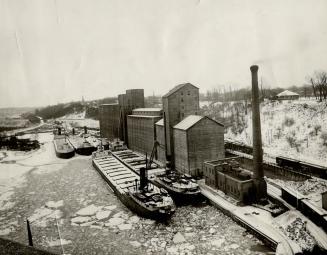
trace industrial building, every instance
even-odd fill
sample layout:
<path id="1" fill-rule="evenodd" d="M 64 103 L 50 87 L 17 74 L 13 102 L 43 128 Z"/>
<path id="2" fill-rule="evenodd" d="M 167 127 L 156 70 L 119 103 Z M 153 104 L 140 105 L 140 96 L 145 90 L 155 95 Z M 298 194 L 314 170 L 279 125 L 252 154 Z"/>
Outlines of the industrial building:
<path id="1" fill-rule="evenodd" d="M 144 90 L 142 89 L 129 89 L 131 90 L 126 90 L 126 92 L 127 93 L 118 95 L 118 103 L 120 107 L 120 120 L 122 133 L 120 137 L 121 141 L 122 140 L 128 145 L 127 121 L 127 116 L 131 114 L 132 114 L 132 110 L 138 108 L 144 108 Z"/>
<path id="2" fill-rule="evenodd" d="M 208 117 L 196 115 L 190 115 L 173 127 L 175 169 L 181 172 L 189 174 L 194 176 L 198 176 L 202 174 L 202 165 L 204 161 L 211 160 L 216 158 L 223 159 L 224 157 L 224 125 L 223 125 Z"/>
<path id="3" fill-rule="evenodd" d="M 202 174 L 202 165 L 204 161 L 211 160 L 217 158 L 224 158 L 224 126 L 208 117 L 199 116 L 199 89 L 195 86 L 189 83 L 179 84 L 162 97 L 163 109 L 157 108 L 144 108 L 144 93 L 143 89 L 139 89 L 127 90 L 125 94 L 118 95 L 118 105 L 112 106 L 101 106 L 100 117 L 100 123 L 101 135 L 108 137 L 118 137 L 125 142 L 130 149 L 138 152 L 151 154 L 155 144 L 156 151 L 155 158 L 163 164 L 166 163 L 167 157 L 172 160 L 171 165 L 178 171 L 196 176 Z M 111 113 L 110 111 L 116 112 L 110 116 L 102 116 Z M 106 111 L 106 107 L 111 109 Z M 116 131 L 116 126 L 119 131 Z"/>
<path id="4" fill-rule="evenodd" d="M 230 158 L 226 159 L 222 159 L 204 162 L 203 167 L 203 171 L 205 179 L 205 183 L 209 186 L 222 191 L 226 194 L 231 196 L 243 203 L 251 203 L 253 196 L 253 181 L 250 174 L 245 171 L 246 170 L 241 169 L 235 158 Z"/>
<path id="5" fill-rule="evenodd" d="M 173 127 L 186 117 L 190 115 L 199 115 L 199 88 L 190 83 L 184 83 L 176 86 L 166 94 L 162 97 L 163 105 L 163 109 L 166 123 L 165 124 L 166 133 L 167 139 L 167 154 L 172 157 L 173 164 L 174 164 Z"/>
<path id="6" fill-rule="evenodd" d="M 120 108 L 118 104 L 101 104 L 99 108 L 99 115 L 100 131 L 100 135 L 111 140 L 118 137 L 119 135 L 119 126 Z"/>
<path id="7" fill-rule="evenodd" d="M 162 109 L 158 108 L 141 108 L 132 110 L 132 115 L 128 115 L 127 118 L 128 145 L 130 149 L 136 151 L 140 152 L 144 154 L 146 153 L 150 155 L 156 140 L 155 123 L 162 118 Z"/>
<path id="8" fill-rule="evenodd" d="M 118 95 L 118 104 L 106 104 L 100 105 L 99 109 L 99 113 L 100 131 L 101 136 L 107 138 L 111 140 L 115 138 L 119 138 L 127 143 L 128 143 L 127 128 L 127 115 L 132 114 L 132 110 L 136 108 L 144 108 L 144 89 L 132 89 L 130 90 L 126 90 L 126 94 Z"/>

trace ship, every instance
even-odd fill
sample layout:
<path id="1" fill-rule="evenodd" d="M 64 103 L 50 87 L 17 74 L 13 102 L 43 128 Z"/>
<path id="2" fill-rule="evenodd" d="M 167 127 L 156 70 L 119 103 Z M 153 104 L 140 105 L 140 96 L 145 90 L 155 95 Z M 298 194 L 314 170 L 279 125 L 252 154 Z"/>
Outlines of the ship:
<path id="1" fill-rule="evenodd" d="M 199 186 L 194 178 L 187 174 L 182 174 L 176 171 L 166 170 L 165 172 L 157 175 L 151 180 L 154 184 L 167 190 L 173 198 L 175 202 L 180 204 L 191 203 L 195 203 L 202 200 L 202 196 L 200 191 Z"/>
<path id="2" fill-rule="evenodd" d="M 75 155 L 75 151 L 72 145 L 70 144 L 65 135 L 55 135 L 53 141 L 56 155 L 58 158 L 62 158 L 67 159 L 72 157 Z"/>
<path id="3" fill-rule="evenodd" d="M 107 150 L 99 150 L 92 153 L 92 163 L 94 167 L 113 190 L 114 192 L 123 204 L 141 217 L 153 219 L 159 221 L 167 221 L 174 214 L 176 207 L 172 198 L 166 190 L 148 182 L 146 169 L 142 167 L 140 175 L 137 174 L 112 154 L 112 152 Z"/>
<path id="4" fill-rule="evenodd" d="M 127 166 L 131 168 L 135 173 L 139 174 L 141 168 L 145 167 L 151 174 L 149 181 L 155 185 L 167 190 L 177 204 L 183 204 L 194 203 L 202 201 L 202 197 L 199 186 L 196 181 L 193 177 L 187 174 L 182 174 L 175 170 L 171 170 L 169 162 L 166 164 L 166 168 L 162 168 L 159 163 L 155 162 L 153 159 L 153 153 L 148 161 L 147 157 L 139 153 L 130 150 L 126 148 L 127 149 L 115 151 L 111 152 Z"/>
<path id="5" fill-rule="evenodd" d="M 76 135 L 70 135 L 68 138 L 69 142 L 71 143 L 74 148 L 76 153 L 82 155 L 91 155 L 92 153 L 92 152 L 96 151 L 97 148 L 89 142 L 86 139 L 86 138 Z"/>

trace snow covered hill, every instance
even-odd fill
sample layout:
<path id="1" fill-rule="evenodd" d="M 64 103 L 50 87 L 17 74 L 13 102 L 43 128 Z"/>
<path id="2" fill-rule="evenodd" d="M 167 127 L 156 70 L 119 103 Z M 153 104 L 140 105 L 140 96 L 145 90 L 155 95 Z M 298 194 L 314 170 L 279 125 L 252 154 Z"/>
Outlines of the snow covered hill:
<path id="1" fill-rule="evenodd" d="M 324 102 L 319 103 L 312 99 L 300 99 L 302 100 L 275 102 L 263 102 L 260 107 L 261 113 L 262 136 L 264 152 L 274 157 L 280 155 L 287 156 L 314 163 L 327 165 L 327 104 Z M 252 116 L 251 107 L 247 107 L 247 115 L 244 102 L 230 102 L 223 108 L 229 111 L 218 115 L 225 116 L 224 121 L 229 125 L 226 129 L 225 138 L 239 141 L 252 146 Z M 221 110 L 221 105 L 220 108 L 212 106 L 203 111 L 211 115 L 215 108 Z"/>

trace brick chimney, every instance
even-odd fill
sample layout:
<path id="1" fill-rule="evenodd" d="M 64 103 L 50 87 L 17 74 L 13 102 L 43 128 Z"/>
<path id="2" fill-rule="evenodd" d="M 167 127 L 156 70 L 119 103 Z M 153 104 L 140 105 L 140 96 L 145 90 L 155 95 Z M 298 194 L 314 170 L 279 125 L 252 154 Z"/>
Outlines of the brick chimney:
<path id="1" fill-rule="evenodd" d="M 258 76 L 258 66 L 254 65 L 250 67 L 252 78 L 252 115 L 253 137 L 253 173 L 254 171 L 253 179 L 255 187 L 255 201 L 259 201 L 267 197 L 267 185 L 264 179 L 263 162 L 263 153 L 261 135 L 261 128 L 259 99 Z"/>

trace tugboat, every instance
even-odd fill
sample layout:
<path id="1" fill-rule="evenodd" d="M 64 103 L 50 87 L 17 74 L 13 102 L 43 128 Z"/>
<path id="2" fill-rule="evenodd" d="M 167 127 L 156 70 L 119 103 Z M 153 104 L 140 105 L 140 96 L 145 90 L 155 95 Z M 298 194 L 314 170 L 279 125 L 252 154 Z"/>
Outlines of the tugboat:
<path id="1" fill-rule="evenodd" d="M 115 157 L 113 156 L 111 151 L 105 151 L 101 149 L 101 150 L 92 153 L 92 163 L 95 168 L 114 191 L 123 204 L 142 217 L 153 219 L 160 221 L 166 221 L 172 216 L 175 211 L 176 207 L 172 199 L 166 190 L 158 187 L 153 184 L 148 182 L 147 173 L 147 169 L 142 168 L 139 175 L 132 170 Z"/>
<path id="2" fill-rule="evenodd" d="M 198 185 L 195 179 L 191 176 L 187 174 L 181 174 L 175 170 L 171 170 L 169 160 L 166 165 L 166 169 L 164 173 L 159 174 L 155 175 L 151 182 L 160 187 L 166 189 L 173 198 L 176 203 L 181 204 L 192 203 L 200 201 L 202 196 Z"/>

